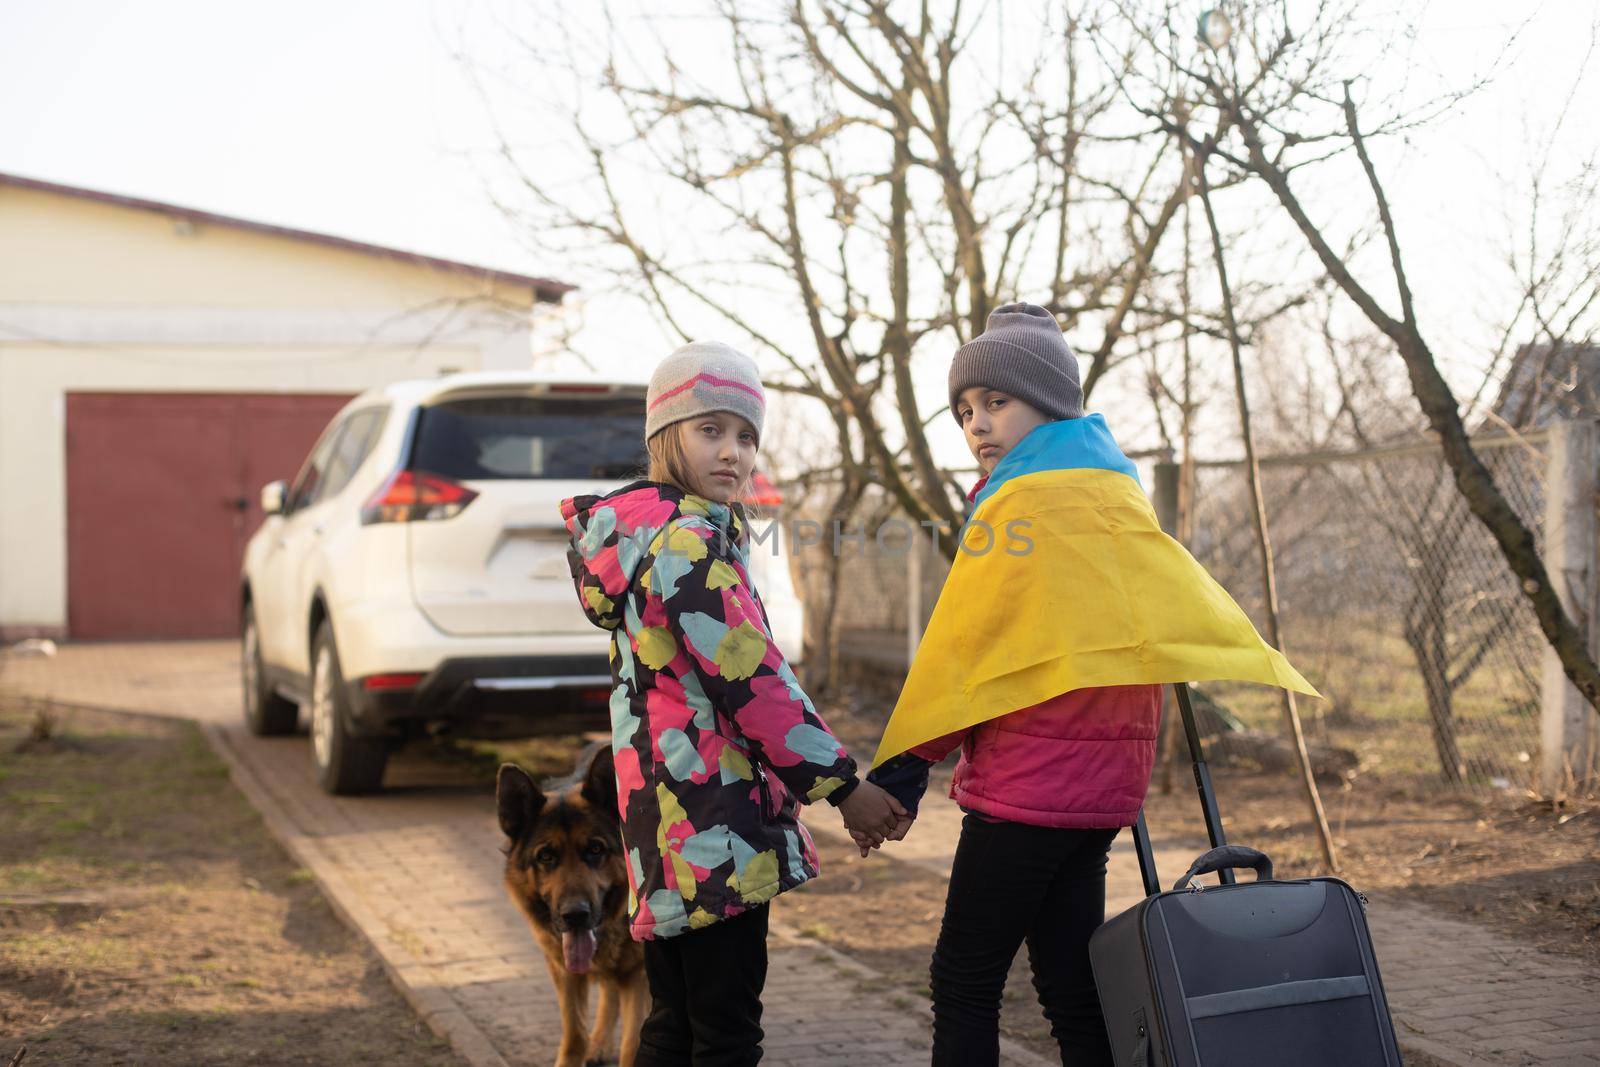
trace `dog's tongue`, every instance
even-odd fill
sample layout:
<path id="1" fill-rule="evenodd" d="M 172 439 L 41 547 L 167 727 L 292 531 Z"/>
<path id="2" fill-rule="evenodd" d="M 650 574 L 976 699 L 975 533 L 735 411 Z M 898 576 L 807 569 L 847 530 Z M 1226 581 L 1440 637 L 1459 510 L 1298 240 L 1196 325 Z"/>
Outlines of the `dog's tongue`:
<path id="1" fill-rule="evenodd" d="M 585 973 L 590 970 L 597 945 L 596 931 L 588 930 L 580 932 L 565 932 L 562 936 L 562 943 L 565 965 L 570 973 Z"/>

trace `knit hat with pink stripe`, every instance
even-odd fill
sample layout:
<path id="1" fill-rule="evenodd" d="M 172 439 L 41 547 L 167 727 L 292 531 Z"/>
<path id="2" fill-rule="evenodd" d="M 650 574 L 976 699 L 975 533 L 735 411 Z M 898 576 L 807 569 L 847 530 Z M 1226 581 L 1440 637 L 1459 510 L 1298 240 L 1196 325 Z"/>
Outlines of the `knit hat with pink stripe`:
<path id="1" fill-rule="evenodd" d="M 762 434 L 765 398 L 757 367 L 751 359 L 728 345 L 702 340 L 683 346 L 664 359 L 652 373 L 647 392 L 646 440 L 673 423 L 712 412 L 729 412 L 742 417 L 752 425 L 759 439 Z"/>

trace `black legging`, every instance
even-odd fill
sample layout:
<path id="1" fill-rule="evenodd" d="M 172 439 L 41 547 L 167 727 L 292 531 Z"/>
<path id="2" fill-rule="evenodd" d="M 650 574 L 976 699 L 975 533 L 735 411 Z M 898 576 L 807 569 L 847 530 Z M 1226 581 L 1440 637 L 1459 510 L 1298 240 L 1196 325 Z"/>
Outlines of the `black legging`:
<path id="1" fill-rule="evenodd" d="M 1026 940 L 1036 991 L 1066 1066 L 1111 1065 L 1112 1058 L 1088 955 L 1089 936 L 1104 921 L 1106 856 L 1117 831 L 1043 828 L 1013 822 L 989 821 L 971 813 L 965 817 L 952 869 L 946 907 L 930 970 L 934 1017 L 933 1067 L 985 1067 L 998 1063 L 998 1022 L 1006 977 L 1019 946 Z"/>
<path id="2" fill-rule="evenodd" d="M 762 904 L 733 918 L 718 921 L 702 929 L 685 931 L 672 937 L 644 942 L 644 963 L 653 1005 L 642 1025 L 636 1067 L 754 1067 L 762 1057 L 761 997 L 767 972 L 768 905 Z"/>

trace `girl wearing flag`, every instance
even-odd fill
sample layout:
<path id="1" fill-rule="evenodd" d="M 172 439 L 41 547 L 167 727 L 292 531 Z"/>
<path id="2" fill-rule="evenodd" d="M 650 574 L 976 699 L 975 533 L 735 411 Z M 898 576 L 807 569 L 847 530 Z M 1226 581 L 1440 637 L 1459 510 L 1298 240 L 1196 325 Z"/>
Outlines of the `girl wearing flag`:
<path id="1" fill-rule="evenodd" d="M 950 876 L 947 904 L 930 968 L 934 1013 L 934 1064 L 977 1067 L 998 1062 L 998 1019 L 1006 975 L 1020 946 L 1026 943 L 1038 997 L 1066 1065 L 1112 1063 L 1088 953 L 1089 936 L 1104 921 L 1106 860 L 1117 831 L 1136 822 L 1151 777 L 1164 682 L 1227 678 L 1255 680 L 1315 693 L 1281 655 L 1264 643 L 1238 607 L 1181 546 L 1162 533 L 1131 462 L 1120 451 L 1100 414 L 1084 414 L 1078 367 L 1051 312 L 1033 304 L 1009 304 L 993 311 L 983 333 L 958 350 L 949 372 L 949 404 L 984 475 L 972 490 L 970 523 L 868 777 L 894 794 L 913 816 L 932 766 L 960 748 L 950 794 L 966 812 Z"/>
<path id="2" fill-rule="evenodd" d="M 762 603 L 746 572 L 745 519 L 739 501 L 752 471 L 764 418 L 764 393 L 754 363 L 727 345 L 703 342 L 682 347 L 656 367 L 647 394 L 648 477 L 606 495 L 573 498 L 560 506 L 573 542 L 569 557 L 580 601 L 592 622 L 612 632 L 612 742 L 629 882 L 627 909 L 632 936 L 642 942 L 652 1007 L 641 1029 L 636 1067 L 756 1064 L 761 1057 L 761 994 L 766 974 L 767 901 L 819 874 L 816 850 L 797 813 L 800 805 L 828 799 L 858 840 L 879 844 L 906 813 L 887 793 L 858 779 L 855 764 L 816 712 L 772 638 Z"/>

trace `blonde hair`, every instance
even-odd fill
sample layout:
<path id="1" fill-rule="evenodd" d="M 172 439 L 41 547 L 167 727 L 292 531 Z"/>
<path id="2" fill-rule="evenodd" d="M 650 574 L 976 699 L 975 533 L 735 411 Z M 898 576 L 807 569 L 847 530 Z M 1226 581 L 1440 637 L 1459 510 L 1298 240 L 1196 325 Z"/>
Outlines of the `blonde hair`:
<path id="1" fill-rule="evenodd" d="M 653 482 L 668 484 L 688 494 L 702 495 L 702 491 L 696 487 L 689 461 L 682 442 L 682 434 L 692 420 L 686 419 L 667 425 L 646 440 L 648 459 L 646 479 Z M 739 487 L 735 500 L 741 499 L 751 489 L 749 476 Z"/>
<path id="2" fill-rule="evenodd" d="M 648 464 L 646 478 L 651 481 L 671 485 L 687 493 L 696 493 L 681 438 L 683 422 L 679 421 L 664 427 L 647 440 Z"/>

